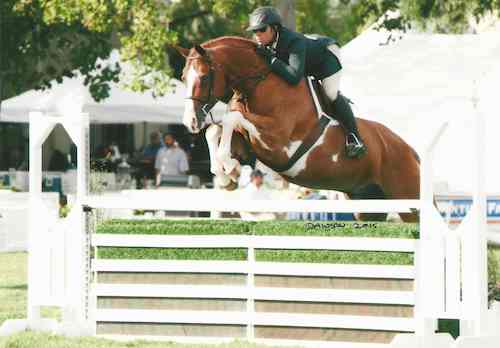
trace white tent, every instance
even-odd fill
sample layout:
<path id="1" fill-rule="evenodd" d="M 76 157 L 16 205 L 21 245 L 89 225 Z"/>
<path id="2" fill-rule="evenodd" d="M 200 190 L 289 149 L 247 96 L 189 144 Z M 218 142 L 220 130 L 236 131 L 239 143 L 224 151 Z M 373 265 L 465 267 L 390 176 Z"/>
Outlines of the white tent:
<path id="1" fill-rule="evenodd" d="M 381 122 L 398 133 L 420 153 L 443 122 L 448 121 L 450 125 L 436 152 L 435 171 L 438 178 L 448 183 L 452 190 L 471 190 L 472 170 L 467 161 L 472 158 L 474 144 L 468 141 L 468 134 L 473 131 L 474 121 L 478 111 L 474 108 L 472 98 L 477 95 L 480 105 L 479 110 L 486 115 L 487 141 L 487 188 L 490 193 L 500 193 L 500 163 L 497 159 L 500 150 L 496 139 L 500 130 L 500 117 L 496 103 L 500 74 L 498 63 L 500 59 L 500 38 L 498 33 L 486 33 L 479 35 L 467 35 L 409 34 L 396 35 L 396 41 L 386 44 L 388 33 L 369 30 L 353 40 L 343 48 L 343 61 L 345 69 L 342 85 L 343 92 L 354 101 L 358 116 Z"/>
<path id="2" fill-rule="evenodd" d="M 100 102 L 94 101 L 90 94 L 82 76 L 70 79 L 65 77 L 61 84 L 53 83 L 51 89 L 43 91 L 29 91 L 7 100 L 2 103 L 0 122 L 28 122 L 29 111 L 39 111 L 62 114 L 73 111 L 89 113 L 92 123 L 128 123 L 143 122 L 166 123 L 182 123 L 182 118 L 186 93 L 184 85 L 177 80 L 173 80 L 174 87 L 173 91 L 165 96 L 154 98 L 150 92 L 142 93 L 132 92 L 121 88 L 119 84 L 111 83 L 110 97 Z M 119 60 L 118 52 L 114 50 L 110 59 L 102 64 L 113 63 Z M 122 75 L 126 75 L 130 68 L 127 64 L 121 63 L 122 69 Z M 223 112 L 224 106 L 219 103 L 215 108 L 215 112 Z"/>

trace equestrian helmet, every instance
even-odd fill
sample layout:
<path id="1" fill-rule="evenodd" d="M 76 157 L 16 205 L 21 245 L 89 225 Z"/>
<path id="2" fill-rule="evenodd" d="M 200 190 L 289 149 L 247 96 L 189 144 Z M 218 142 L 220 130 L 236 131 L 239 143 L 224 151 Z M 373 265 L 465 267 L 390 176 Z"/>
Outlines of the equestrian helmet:
<path id="1" fill-rule="evenodd" d="M 245 30 L 250 31 L 258 30 L 264 28 L 269 25 L 282 25 L 282 21 L 281 17 L 276 8 L 269 6 L 263 6 L 265 7 L 260 7 L 254 10 L 250 15 L 248 28 Z"/>

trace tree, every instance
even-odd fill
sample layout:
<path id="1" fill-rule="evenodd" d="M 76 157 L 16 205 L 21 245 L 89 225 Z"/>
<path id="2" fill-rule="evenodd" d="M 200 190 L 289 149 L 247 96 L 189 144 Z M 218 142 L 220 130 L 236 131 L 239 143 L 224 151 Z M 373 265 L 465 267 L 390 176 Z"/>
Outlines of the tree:
<path id="1" fill-rule="evenodd" d="M 471 21 L 478 21 L 488 14 L 500 15 L 500 0 L 383 0 L 338 0 L 338 7 L 352 11 L 351 24 L 357 31 L 380 18 L 383 17 L 380 26 L 389 30 L 400 29 L 404 30 L 414 25 L 426 30 L 441 33 L 463 33 L 469 29 Z M 387 11 L 395 11 L 400 14 L 397 16 L 387 16 Z"/>
<path id="2" fill-rule="evenodd" d="M 222 35 L 248 35 L 245 31 L 249 13 L 258 6 L 278 4 L 278 1 L 263 0 L 45 0 L 0 0 L 0 101 L 33 88 L 48 88 L 51 80 L 61 81 L 64 76 L 72 77 L 75 70 L 83 75 L 91 93 L 96 100 L 106 98 L 109 92 L 108 81 L 117 81 L 120 70 L 120 66 L 99 66 L 98 59 L 106 59 L 114 48 L 119 48 L 123 60 L 127 60 L 135 67 L 133 77 L 126 83 L 130 88 L 138 91 L 151 90 L 159 96 L 168 90 L 170 76 L 178 77 L 184 61 L 170 48 L 173 43 L 188 47 Z M 389 29 L 404 28 L 413 22 L 440 32 L 459 32 L 464 30 L 470 18 L 480 18 L 485 14 L 500 10 L 500 0 L 320 0 L 310 1 L 306 0 L 286 1 L 281 0 L 282 4 L 294 5 L 297 31 L 322 34 L 337 38 L 342 44 L 347 42 L 389 10 L 399 10 L 400 17 L 385 19 L 381 25 Z"/>
<path id="3" fill-rule="evenodd" d="M 55 78 L 59 83 L 64 76 L 72 77 L 75 70 L 84 75 L 92 95 L 98 101 L 108 96 L 108 81 L 117 80 L 120 66 L 102 67 L 97 64 L 97 60 L 107 58 L 113 48 L 119 48 L 123 59 L 130 62 L 135 67 L 134 76 L 128 84 L 131 89 L 140 91 L 151 89 L 158 94 L 168 91 L 169 79 L 173 74 L 165 47 L 176 43 L 185 44 L 202 41 L 225 34 L 244 34 L 245 15 L 258 5 L 270 5 L 271 1 L 248 0 L 243 2 L 223 0 L 216 1 L 202 0 L 168 1 L 160 0 L 1 0 L 0 5 L 1 32 L 0 37 L 0 75 L 2 83 L 0 101 L 33 88 L 47 88 Z"/>
<path id="4" fill-rule="evenodd" d="M 275 5 L 279 10 L 282 17 L 284 26 L 292 30 L 296 30 L 296 25 L 295 0 L 278 0 Z"/>

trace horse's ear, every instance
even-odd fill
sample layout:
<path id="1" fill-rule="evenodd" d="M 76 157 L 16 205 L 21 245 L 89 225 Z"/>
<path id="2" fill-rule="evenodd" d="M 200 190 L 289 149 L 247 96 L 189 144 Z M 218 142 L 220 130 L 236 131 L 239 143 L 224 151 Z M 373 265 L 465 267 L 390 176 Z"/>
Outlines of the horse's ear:
<path id="1" fill-rule="evenodd" d="M 206 55 L 206 50 L 202 47 L 199 45 L 197 45 L 194 47 L 196 51 L 197 52 L 203 57 L 207 56 Z"/>
<path id="2" fill-rule="evenodd" d="M 189 54 L 190 50 L 179 46 L 173 46 L 177 51 L 178 52 L 184 57 L 187 58 Z"/>

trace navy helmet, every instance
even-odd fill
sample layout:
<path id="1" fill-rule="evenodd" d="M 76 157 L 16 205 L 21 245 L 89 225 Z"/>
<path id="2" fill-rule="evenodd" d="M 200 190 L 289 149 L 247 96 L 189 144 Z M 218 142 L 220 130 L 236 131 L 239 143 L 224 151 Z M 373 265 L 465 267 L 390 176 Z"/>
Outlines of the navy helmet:
<path id="1" fill-rule="evenodd" d="M 276 8 L 269 6 L 263 6 L 265 7 L 260 7 L 254 10 L 250 15 L 248 28 L 245 30 L 249 31 L 253 31 L 262 29 L 269 25 L 282 25 L 282 20 L 280 15 Z"/>

